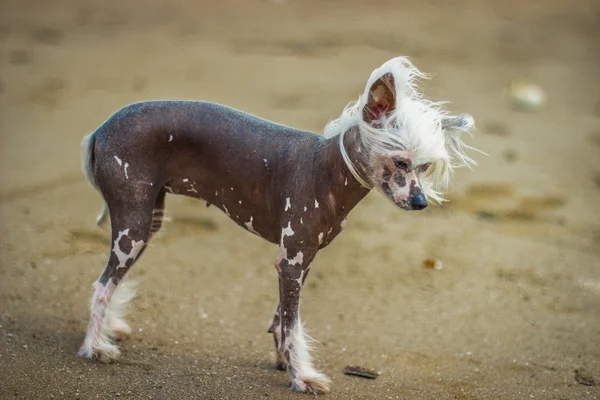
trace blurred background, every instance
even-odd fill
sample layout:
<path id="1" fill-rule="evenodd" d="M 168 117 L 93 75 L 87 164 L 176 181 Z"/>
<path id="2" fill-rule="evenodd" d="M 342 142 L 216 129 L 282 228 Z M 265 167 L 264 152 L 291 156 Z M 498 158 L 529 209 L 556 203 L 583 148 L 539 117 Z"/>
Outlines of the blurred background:
<path id="1" fill-rule="evenodd" d="M 168 197 L 166 209 L 172 220 L 131 272 L 141 283 L 129 320 L 135 332 L 122 346 L 122 358 L 112 365 L 101 365 L 75 357 L 87 325 L 91 284 L 103 270 L 109 252 L 110 232 L 93 224 L 103 202 L 79 172 L 79 141 L 119 108 L 131 102 L 154 99 L 195 99 L 222 103 L 278 122 L 320 133 L 325 124 L 361 93 L 372 70 L 394 56 L 409 56 L 420 69 L 433 75 L 421 88 L 429 99 L 448 101 L 450 111 L 472 113 L 479 129 L 467 142 L 489 155 L 473 154 L 480 165 L 457 173 L 449 195 L 452 202 L 417 213 L 404 213 L 373 192 L 352 212 L 344 232 L 317 257 L 302 295 L 302 316 L 315 342 L 316 364 L 334 379 L 333 399 L 479 399 L 496 398 L 591 399 L 600 397 L 600 329 L 600 4 L 594 0 L 544 1 L 377 1 L 254 0 L 240 1 L 2 1 L 0 13 L 1 266 L 0 275 L 0 392 L 3 398 L 173 398 L 297 398 L 287 390 L 288 377 L 273 369 L 272 339 L 266 333 L 277 302 L 276 247 L 240 229 L 218 210 L 191 199 Z M 348 363 L 382 372 L 377 380 L 366 380 L 341 374 Z"/>

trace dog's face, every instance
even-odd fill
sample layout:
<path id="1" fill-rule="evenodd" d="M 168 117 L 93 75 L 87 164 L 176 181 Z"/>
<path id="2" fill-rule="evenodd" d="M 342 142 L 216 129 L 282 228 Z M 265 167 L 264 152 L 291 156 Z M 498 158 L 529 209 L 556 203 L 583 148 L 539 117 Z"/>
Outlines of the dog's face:
<path id="1" fill-rule="evenodd" d="M 371 128 L 366 128 L 371 139 L 377 145 L 372 145 L 367 156 L 366 171 L 371 184 L 403 210 L 422 210 L 428 206 L 427 195 L 432 194 L 432 177 L 439 177 L 440 171 L 447 171 L 450 150 L 461 145 L 455 136 L 456 131 L 472 127 L 473 121 L 469 115 L 449 116 L 440 114 L 437 110 L 417 100 L 402 97 L 396 113 L 397 98 L 394 77 L 391 73 L 386 73 L 374 82 L 369 89 L 365 104 L 362 110 L 362 119 Z"/>
<path id="2" fill-rule="evenodd" d="M 431 163 L 421 164 L 414 164 L 414 158 L 408 151 L 390 151 L 386 156 L 378 156 L 372 157 L 371 164 L 372 174 L 371 179 L 373 184 L 392 201 L 398 206 L 405 210 L 421 210 L 427 207 L 428 203 L 427 199 L 421 187 L 419 179 L 430 167 Z"/>
<path id="3" fill-rule="evenodd" d="M 419 182 L 420 176 L 427 171 L 431 163 L 416 163 L 415 152 L 407 149 L 395 149 L 391 147 L 384 152 L 370 153 L 369 166 L 371 183 L 395 204 L 405 210 L 421 210 L 427 207 L 428 202 Z M 381 128 L 382 119 L 396 108 L 396 94 L 394 78 L 392 74 L 388 73 L 379 78 L 370 88 L 366 104 L 363 109 L 362 114 L 363 120 L 368 124 L 376 128 Z"/>

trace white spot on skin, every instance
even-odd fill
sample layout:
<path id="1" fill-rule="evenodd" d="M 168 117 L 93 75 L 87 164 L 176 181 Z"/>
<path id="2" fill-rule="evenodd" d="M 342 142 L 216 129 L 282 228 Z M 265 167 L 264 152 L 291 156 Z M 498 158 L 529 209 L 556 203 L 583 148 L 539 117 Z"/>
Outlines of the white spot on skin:
<path id="1" fill-rule="evenodd" d="M 322 231 L 321 234 L 320 232 L 318 236 L 319 244 L 319 245 L 323 243 L 323 238 L 324 234 Z"/>
<path id="2" fill-rule="evenodd" d="M 288 224 L 288 226 L 284 228 L 282 228 L 281 237 L 282 242 L 283 240 L 283 238 L 287 236 L 293 236 L 294 234 L 294 232 L 292 228 L 291 227 L 291 221 L 289 221 Z"/>
<path id="3" fill-rule="evenodd" d="M 218 196 L 218 191 L 216 191 L 215 194 L 215 196 Z"/>
<path id="4" fill-rule="evenodd" d="M 285 237 L 288 236 L 292 236 L 294 235 L 294 231 L 291 227 L 291 221 L 289 221 L 287 227 L 283 228 L 282 227 L 280 242 L 280 260 L 283 259 L 287 259 L 287 249 L 284 247 L 283 242 Z"/>
<path id="5" fill-rule="evenodd" d="M 307 207 L 304 207 L 304 212 L 308 211 L 307 210 Z"/>
<path id="6" fill-rule="evenodd" d="M 299 278 L 297 279 L 298 285 L 302 286 L 303 274 L 304 276 L 304 271 L 302 270 Z"/>
<path id="7" fill-rule="evenodd" d="M 291 207 L 290 198 L 288 198 L 290 197 L 286 198 L 286 203 L 284 211 L 288 211 Z"/>
<path id="8" fill-rule="evenodd" d="M 344 185 L 347 186 L 348 182 L 348 178 L 346 176 Z"/>
<path id="9" fill-rule="evenodd" d="M 291 265 L 302 265 L 303 261 L 303 254 L 300 250 L 293 259 L 288 259 L 288 263 Z"/>
<path id="10" fill-rule="evenodd" d="M 124 166 L 124 170 L 125 174 L 127 180 L 128 178 L 128 174 L 127 170 L 129 166 L 128 162 L 127 164 L 126 162 Z M 151 185 L 152 187 L 152 182 Z"/>
<path id="11" fill-rule="evenodd" d="M 164 186 L 164 187 L 168 192 L 173 193 L 175 192 L 173 190 L 172 187 L 165 185 Z"/>
<path id="12" fill-rule="evenodd" d="M 114 157 L 120 167 L 121 165 L 122 167 L 123 163 L 121 159 L 115 155 Z M 125 163 L 124 169 L 127 180 L 128 178 L 127 169 L 129 166 L 129 164 L 127 163 Z"/>
<path id="13" fill-rule="evenodd" d="M 301 216 L 300 221 L 300 223 L 303 224 L 303 220 Z"/>
<path id="14" fill-rule="evenodd" d="M 242 204 L 242 200 L 239 200 L 239 204 Z"/>
<path id="15" fill-rule="evenodd" d="M 231 191 L 235 190 L 233 189 L 235 188 L 231 187 Z"/>
<path id="16" fill-rule="evenodd" d="M 265 167 L 269 166 L 267 164 L 267 159 L 266 158 L 264 159 L 263 160 L 265 164 Z"/>
<path id="17" fill-rule="evenodd" d="M 198 193 L 198 191 L 194 188 L 195 182 L 191 182 L 193 183 L 190 183 L 190 188 L 187 189 L 187 192 L 191 192 Z M 189 180 L 188 178 L 184 178 L 183 181 L 184 182 L 188 182 Z"/>
<path id="18" fill-rule="evenodd" d="M 316 198 L 315 201 L 315 209 L 318 208 L 319 208 L 319 204 Z"/>
<path id="19" fill-rule="evenodd" d="M 406 183 L 403 187 L 396 184 L 391 186 L 395 202 L 396 201 L 407 201 L 410 195 L 410 182 L 414 182 L 418 187 L 416 179 L 412 179 L 412 174 L 403 174 L 405 178 Z"/>
<path id="20" fill-rule="evenodd" d="M 224 205 L 223 204 L 223 208 L 227 216 L 231 216 L 226 206 Z"/>
<path id="21" fill-rule="evenodd" d="M 131 242 L 132 248 L 128 254 L 123 252 L 120 248 L 119 243 L 123 236 L 129 236 L 129 227 L 127 230 L 121 231 L 116 239 L 115 239 L 113 247 L 113 251 L 119 262 L 117 269 L 126 267 L 126 262 L 130 259 L 135 259 L 139 253 L 140 250 L 144 247 L 145 243 L 143 240 L 137 241 L 132 239 Z"/>
<path id="22" fill-rule="evenodd" d="M 250 220 L 250 221 L 245 223 L 245 225 L 248 230 L 249 231 L 255 234 L 260 236 L 257 231 L 254 230 L 253 225 L 253 218 L 251 215 Z"/>
<path id="23" fill-rule="evenodd" d="M 332 229 L 331 227 L 327 233 L 327 235 L 330 235 L 332 231 L 333 227 Z"/>
<path id="24" fill-rule="evenodd" d="M 173 140 L 173 136 L 171 134 L 168 141 L 169 142 L 171 142 Z"/>

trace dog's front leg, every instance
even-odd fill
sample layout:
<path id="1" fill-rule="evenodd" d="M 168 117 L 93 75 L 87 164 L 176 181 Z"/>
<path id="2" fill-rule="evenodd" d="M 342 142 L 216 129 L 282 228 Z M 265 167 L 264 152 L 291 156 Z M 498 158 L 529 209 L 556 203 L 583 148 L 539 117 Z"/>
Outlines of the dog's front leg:
<path id="1" fill-rule="evenodd" d="M 271 326 L 269 328 L 268 333 L 271 333 L 273 336 L 275 346 L 276 358 L 275 368 L 282 371 L 287 371 L 287 362 L 284 357 L 280 350 L 281 336 L 281 309 L 280 304 L 278 304 L 275 312 Z M 276 267 L 279 268 L 279 260 Z"/>
<path id="2" fill-rule="evenodd" d="M 282 246 L 280 250 L 284 256 L 280 256 L 277 266 L 279 278 L 280 302 L 280 313 L 279 317 L 281 322 L 279 350 L 285 359 L 290 377 L 292 390 L 317 394 L 330 391 L 331 380 L 326 376 L 313 368 L 308 340 L 311 340 L 304 333 L 299 313 L 299 301 L 304 276 L 308 271 L 310 264 L 317 250 L 309 251 L 304 248 L 295 251 L 292 245 L 286 249 Z"/>

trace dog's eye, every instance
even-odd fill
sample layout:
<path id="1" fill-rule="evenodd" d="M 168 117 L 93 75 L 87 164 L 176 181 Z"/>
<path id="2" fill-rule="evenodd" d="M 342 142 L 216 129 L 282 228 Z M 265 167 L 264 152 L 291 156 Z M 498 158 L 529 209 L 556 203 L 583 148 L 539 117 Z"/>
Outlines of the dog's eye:
<path id="1" fill-rule="evenodd" d="M 408 163 L 406 161 L 402 160 L 396 160 L 395 163 L 396 167 L 400 169 L 407 170 L 409 169 Z"/>

